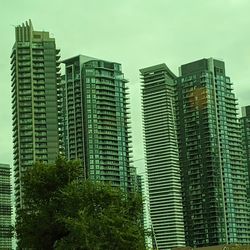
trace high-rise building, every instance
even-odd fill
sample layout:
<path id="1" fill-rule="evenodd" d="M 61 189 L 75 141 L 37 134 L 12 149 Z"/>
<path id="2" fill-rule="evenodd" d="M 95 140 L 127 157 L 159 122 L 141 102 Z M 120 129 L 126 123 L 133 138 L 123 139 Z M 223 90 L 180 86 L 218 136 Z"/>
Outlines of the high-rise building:
<path id="1" fill-rule="evenodd" d="M 211 59 L 203 59 L 180 66 L 180 75 L 176 82 L 176 103 L 177 125 L 181 173 L 186 241 L 187 246 L 204 246 L 217 245 L 227 243 L 250 243 L 249 226 L 249 211 L 247 201 L 247 174 L 245 162 L 242 152 L 242 147 L 240 125 L 237 116 L 238 112 L 237 105 L 237 101 L 233 92 L 232 83 L 226 74 L 224 62 L 210 58 Z"/>
<path id="2" fill-rule="evenodd" d="M 65 80 L 65 75 L 62 75 L 61 77 L 61 81 L 58 88 L 58 110 L 59 128 L 59 137 L 60 143 L 59 141 L 60 151 L 65 156 L 66 153 L 64 152 L 68 152 L 68 147 L 67 149 L 68 144 L 67 141 L 68 137 L 67 133 L 68 133 L 67 127 L 67 123 L 66 102 L 66 94 L 65 85 L 66 87 Z"/>
<path id="3" fill-rule="evenodd" d="M 57 87 L 60 81 L 59 64 L 59 51 L 56 47 L 54 38 L 51 38 L 48 32 L 40 31 L 34 31 L 31 21 L 15 28 L 15 41 L 11 56 L 12 95 L 13 131 L 14 154 L 15 190 L 16 203 L 17 207 L 21 205 L 22 184 L 21 179 L 23 173 L 36 161 L 42 161 L 46 163 L 54 162 L 59 152 L 58 119 L 57 94 Z"/>
<path id="4" fill-rule="evenodd" d="M 12 250 L 12 238 L 11 219 L 12 213 L 11 196 L 11 192 L 10 171 L 10 166 L 7 164 L 0 164 L 0 249 Z"/>
<path id="5" fill-rule="evenodd" d="M 242 110 L 242 116 L 240 119 L 242 132 L 242 136 L 243 148 L 244 156 L 246 160 L 247 164 L 248 178 L 248 199 L 250 199 L 250 185 L 249 187 L 250 181 L 250 106 L 244 106 L 246 107 L 242 107 L 241 112 Z"/>
<path id="6" fill-rule="evenodd" d="M 149 198 L 153 240 L 157 248 L 161 250 L 166 250 L 175 247 L 185 245 L 184 228 L 181 191 L 179 159 L 175 115 L 174 82 L 175 76 L 168 68 L 165 64 L 158 65 L 146 68 L 140 70 L 142 79 L 142 96 L 143 110 L 144 132 L 144 137 L 146 157 L 146 164 L 148 179 Z"/>
<path id="7" fill-rule="evenodd" d="M 143 205 L 143 223 L 145 232 L 147 232 L 145 235 L 145 244 L 148 249 L 152 249 L 153 246 L 152 241 L 154 238 L 154 236 L 152 230 L 152 226 L 150 214 L 149 196 L 148 187 L 148 179 L 147 172 L 145 172 L 141 174 L 141 185 Z"/>
<path id="8" fill-rule="evenodd" d="M 83 168 L 82 171 L 84 177 L 93 180 L 108 182 L 113 186 L 117 186 L 125 190 L 130 190 L 134 188 L 135 176 L 135 171 L 131 164 L 131 156 L 130 121 L 128 105 L 127 88 L 127 82 L 124 78 L 120 64 L 81 55 L 64 60 L 65 67 L 64 106 L 66 112 L 64 119 L 66 123 L 65 129 L 66 153 L 67 158 L 72 159 L 81 159 Z"/>

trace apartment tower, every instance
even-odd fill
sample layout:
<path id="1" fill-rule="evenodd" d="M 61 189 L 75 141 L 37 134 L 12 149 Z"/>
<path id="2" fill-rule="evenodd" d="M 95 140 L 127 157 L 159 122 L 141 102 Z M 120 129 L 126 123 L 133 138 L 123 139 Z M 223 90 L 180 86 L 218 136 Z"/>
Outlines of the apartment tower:
<path id="1" fill-rule="evenodd" d="M 7 164 L 0 164 L 0 249 L 11 250 L 12 248 L 12 229 L 11 221 L 12 211 L 11 196 L 11 192 L 10 171 L 10 166 Z"/>
<path id="2" fill-rule="evenodd" d="M 203 59 L 180 66 L 180 75 L 176 81 L 176 106 L 177 124 L 182 186 L 186 244 L 188 246 L 208 246 L 228 243 L 230 244 L 234 243 L 243 244 L 250 243 L 249 230 L 249 213 L 247 201 L 247 173 L 242 148 L 240 125 L 237 116 L 238 112 L 237 105 L 237 101 L 233 92 L 231 79 L 226 75 L 224 62 L 210 58 L 211 59 Z"/>
<path id="3" fill-rule="evenodd" d="M 21 179 L 24 172 L 31 167 L 35 161 L 41 161 L 45 163 L 53 162 L 56 158 L 59 152 L 58 119 L 57 96 L 57 87 L 60 81 L 59 64 L 59 51 L 56 47 L 55 43 L 55 39 L 50 37 L 49 33 L 44 31 L 34 31 L 31 21 L 15 28 L 15 42 L 12 50 L 11 59 L 12 101 L 13 125 L 14 159 L 15 190 L 16 204 L 18 208 L 22 203 L 21 195 L 22 193 L 22 184 Z"/>
<path id="4" fill-rule="evenodd" d="M 175 112 L 174 85 L 174 81 L 176 77 L 168 68 L 164 63 L 158 65 L 142 69 L 141 68 L 142 88 L 143 118 L 144 126 L 144 138 L 146 158 L 146 166 L 148 178 L 148 187 L 153 241 L 158 250 L 165 250 L 180 246 L 185 246 L 184 228 L 181 191 L 180 172 L 177 138 Z"/>
<path id="5" fill-rule="evenodd" d="M 80 159 L 82 162 L 82 177 L 94 180 L 107 182 L 115 187 L 119 187 L 126 191 L 134 188 L 135 176 L 135 170 L 131 163 L 131 155 L 130 122 L 127 91 L 127 81 L 125 80 L 119 63 L 111 62 L 81 55 L 64 60 L 65 68 L 64 104 L 65 114 L 64 120 L 66 123 L 65 129 L 66 155 L 69 159 Z"/>
<path id="6" fill-rule="evenodd" d="M 247 164 L 248 178 L 248 199 L 250 199 L 250 185 L 249 187 L 250 181 L 250 106 L 248 105 L 249 106 L 242 107 L 241 110 L 242 116 L 240 119 L 241 127 L 242 131 L 242 135 L 243 149 L 245 159 Z"/>

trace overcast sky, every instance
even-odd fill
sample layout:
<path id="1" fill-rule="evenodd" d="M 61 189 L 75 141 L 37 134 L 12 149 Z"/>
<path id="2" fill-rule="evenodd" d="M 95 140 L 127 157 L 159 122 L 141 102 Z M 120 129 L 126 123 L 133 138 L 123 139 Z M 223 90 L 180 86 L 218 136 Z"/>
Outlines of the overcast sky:
<path id="1" fill-rule="evenodd" d="M 103 59 L 122 63 L 125 76 L 130 82 L 132 117 L 132 124 L 134 152 L 134 160 L 144 158 L 142 139 L 142 129 L 140 101 L 140 88 L 139 69 L 145 67 L 164 62 L 177 75 L 179 65 L 206 57 L 212 57 L 225 60 L 226 66 L 226 74 L 231 77 L 240 106 L 250 104 L 250 31 L 250 1 L 246 0 L 87 0 L 73 0 L 69 1 L 61 0 L 10 0 L 1 2 L 0 13 L 1 20 L 0 25 L 1 42 L 0 51 L 0 162 L 12 164 L 12 137 L 11 108 L 10 55 L 14 40 L 14 27 L 31 18 L 35 30 L 49 31 L 56 39 L 57 47 L 61 49 L 61 58 L 64 59 L 79 54 L 83 54 Z M 138 160 L 135 164 L 142 169 L 143 161 Z"/>

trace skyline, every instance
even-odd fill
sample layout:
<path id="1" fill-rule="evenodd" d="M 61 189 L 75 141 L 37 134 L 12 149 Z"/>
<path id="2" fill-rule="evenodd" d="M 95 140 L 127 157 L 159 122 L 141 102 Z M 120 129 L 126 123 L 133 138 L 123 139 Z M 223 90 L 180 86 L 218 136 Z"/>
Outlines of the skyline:
<path id="1" fill-rule="evenodd" d="M 248 83 L 247 74 L 250 70 L 250 65 L 248 61 L 248 55 L 250 51 L 250 38 L 245 34 L 250 22 L 247 11 L 250 5 L 247 1 L 228 1 L 224 0 L 199 3 L 199 0 L 190 1 L 185 3 L 159 0 L 156 4 L 150 1 L 131 0 L 121 3 L 112 0 L 108 3 L 104 3 L 81 1 L 74 1 L 73 7 L 71 19 L 67 16 L 69 8 L 66 4 L 62 5 L 59 1 L 38 1 L 34 3 L 30 0 L 25 3 L 17 2 L 13 8 L 14 1 L 3 5 L 0 12 L 3 20 L 0 25 L 0 30 L 4 37 L 2 41 L 0 62 L 1 70 L 0 75 L 1 107 L 0 116 L 1 122 L 0 145 L 0 162 L 12 165 L 12 136 L 11 107 L 10 54 L 14 40 L 13 27 L 31 19 L 35 29 L 47 31 L 53 34 L 56 40 L 57 46 L 61 51 L 61 59 L 83 54 L 121 63 L 125 78 L 129 79 L 132 119 L 132 135 L 134 155 L 134 160 L 143 158 L 141 110 L 140 101 L 140 90 L 141 86 L 138 69 L 165 62 L 177 75 L 179 65 L 207 57 L 221 58 L 227 63 L 227 72 L 234 84 L 234 90 L 239 101 L 239 108 L 250 104 L 247 99 Z M 143 161 L 137 161 L 135 165 L 143 168 Z M 44 15 L 45 10 L 48 14 Z"/>

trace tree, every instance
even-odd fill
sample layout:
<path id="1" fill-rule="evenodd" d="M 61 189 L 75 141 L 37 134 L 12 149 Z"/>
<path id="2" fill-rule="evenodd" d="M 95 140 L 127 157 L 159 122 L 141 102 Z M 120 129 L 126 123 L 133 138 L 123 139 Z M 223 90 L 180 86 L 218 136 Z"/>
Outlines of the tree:
<path id="1" fill-rule="evenodd" d="M 59 249 L 75 249 L 76 246 L 79 249 L 87 249 L 91 250 L 112 249 L 127 250 L 144 249 L 144 237 L 141 222 L 141 203 L 137 196 L 133 194 L 127 194 L 118 189 L 115 189 L 102 183 L 84 182 L 80 184 L 74 181 L 72 184 L 68 185 L 63 194 L 62 205 L 64 209 L 60 215 L 58 216 L 61 223 L 65 225 L 69 233 L 69 234 L 58 242 L 57 247 Z"/>
<path id="2" fill-rule="evenodd" d="M 140 196 L 135 193 L 126 193 L 117 188 L 114 188 L 106 184 L 98 182 L 85 181 L 78 178 L 80 166 L 78 162 L 73 161 L 69 161 L 59 158 L 54 165 L 47 165 L 40 163 L 36 163 L 25 175 L 23 182 L 23 199 L 24 207 L 17 211 L 16 232 L 20 248 L 51 249 L 73 249 L 96 250 L 108 249 L 131 250 L 140 250 L 145 249 L 144 244 L 144 235 L 143 226 L 141 221 L 142 211 L 142 205 Z"/>
<path id="3" fill-rule="evenodd" d="M 67 234 L 67 232 L 64 225 L 58 222 L 57 217 L 58 209 L 60 209 L 60 201 L 58 200 L 58 196 L 65 187 L 79 176 L 79 162 L 71 161 L 68 162 L 61 158 L 56 161 L 56 164 L 48 165 L 37 162 L 30 170 L 26 172 L 22 180 L 23 185 L 22 199 L 24 206 L 20 209 L 17 210 L 16 225 L 16 233 L 18 241 L 18 246 L 21 248 L 52 249 L 55 241 Z"/>

